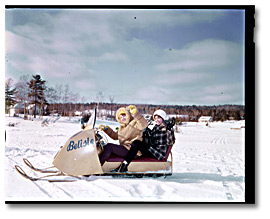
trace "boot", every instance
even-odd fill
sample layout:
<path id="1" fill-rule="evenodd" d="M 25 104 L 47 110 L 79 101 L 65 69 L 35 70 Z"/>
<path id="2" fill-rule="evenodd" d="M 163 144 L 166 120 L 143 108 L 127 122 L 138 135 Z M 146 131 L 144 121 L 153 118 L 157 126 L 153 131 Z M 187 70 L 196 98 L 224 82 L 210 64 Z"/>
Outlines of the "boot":
<path id="1" fill-rule="evenodd" d="M 116 168 L 111 170 L 110 172 L 115 173 L 121 172 L 119 173 L 127 172 L 128 171 L 127 166 L 128 168 L 128 164 L 125 160 L 120 166 Z"/>
<path id="2" fill-rule="evenodd" d="M 119 172 L 120 169 L 122 165 L 118 166 L 117 168 L 110 170 L 111 173 L 115 173 Z"/>
<path id="3" fill-rule="evenodd" d="M 123 162 L 119 171 L 120 173 L 127 172 L 128 171 L 127 166 L 128 168 L 128 163 Z"/>

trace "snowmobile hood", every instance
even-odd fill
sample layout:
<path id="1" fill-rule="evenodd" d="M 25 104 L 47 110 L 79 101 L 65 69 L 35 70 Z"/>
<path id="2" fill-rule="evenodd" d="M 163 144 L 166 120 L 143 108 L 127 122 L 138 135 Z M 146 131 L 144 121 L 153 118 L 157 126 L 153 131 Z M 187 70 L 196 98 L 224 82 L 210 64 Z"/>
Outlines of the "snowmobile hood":
<path id="1" fill-rule="evenodd" d="M 121 126 L 125 126 L 129 124 L 132 120 L 134 118 L 132 118 L 128 107 L 124 108 L 126 107 L 122 107 L 118 109 L 116 113 L 116 119 L 120 124 Z M 126 115 L 126 119 L 125 123 L 122 122 L 120 118 L 121 113 L 122 114 L 125 113 Z"/>

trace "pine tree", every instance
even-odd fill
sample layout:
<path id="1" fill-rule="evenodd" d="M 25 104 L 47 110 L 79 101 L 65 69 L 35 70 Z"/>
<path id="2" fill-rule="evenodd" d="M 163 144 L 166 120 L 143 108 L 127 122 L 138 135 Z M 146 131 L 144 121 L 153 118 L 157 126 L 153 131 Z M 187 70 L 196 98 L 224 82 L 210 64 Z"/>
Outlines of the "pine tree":
<path id="1" fill-rule="evenodd" d="M 45 84 L 46 81 L 41 79 L 41 76 L 37 74 L 32 76 L 34 78 L 28 83 L 30 92 L 29 90 L 28 96 L 31 98 L 31 103 L 34 104 L 34 118 L 36 118 L 37 110 L 37 105 L 39 105 L 42 111 L 44 106 L 47 102 L 44 96 Z M 42 113 L 43 115 L 43 112 Z"/>
<path id="2" fill-rule="evenodd" d="M 6 113 L 10 113 L 10 107 L 15 105 L 16 103 L 16 101 L 14 95 L 17 93 L 16 88 L 12 89 L 11 88 L 13 80 L 10 78 L 6 80 L 5 85 L 5 111 Z"/>

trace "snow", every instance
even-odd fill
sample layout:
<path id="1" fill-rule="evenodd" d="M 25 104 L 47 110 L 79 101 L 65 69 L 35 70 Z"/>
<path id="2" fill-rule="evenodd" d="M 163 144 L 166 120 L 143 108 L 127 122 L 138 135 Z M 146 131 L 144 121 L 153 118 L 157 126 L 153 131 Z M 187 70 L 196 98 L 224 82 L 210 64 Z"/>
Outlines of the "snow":
<path id="1" fill-rule="evenodd" d="M 5 156 L 5 191 L 6 201 L 122 201 L 185 202 L 245 202 L 245 196 L 245 159 L 244 140 L 245 134 L 244 121 L 212 122 L 207 127 L 204 123 L 187 122 L 180 126 L 180 131 L 176 135 L 176 142 L 172 150 L 173 154 L 173 175 L 166 178 L 113 178 L 109 176 L 95 176 L 85 177 L 75 182 L 59 182 L 51 183 L 44 181 L 37 181 L 33 182 L 22 177 L 13 166 L 20 165 L 29 175 L 36 176 L 43 175 L 29 169 L 23 162 L 23 158 L 28 158 L 36 167 L 47 167 L 52 165 L 53 158 L 61 146 L 65 143 L 68 138 L 80 130 L 79 117 L 61 117 L 55 122 L 49 122 L 47 126 L 41 126 L 42 119 L 37 118 L 32 121 L 6 115 L 5 120 L 6 139 Z M 118 124 L 111 121 L 98 120 L 96 125 L 105 124 L 115 129 Z M 116 142 L 107 137 L 110 142 Z M 13 123 L 14 127 L 8 125 Z"/>

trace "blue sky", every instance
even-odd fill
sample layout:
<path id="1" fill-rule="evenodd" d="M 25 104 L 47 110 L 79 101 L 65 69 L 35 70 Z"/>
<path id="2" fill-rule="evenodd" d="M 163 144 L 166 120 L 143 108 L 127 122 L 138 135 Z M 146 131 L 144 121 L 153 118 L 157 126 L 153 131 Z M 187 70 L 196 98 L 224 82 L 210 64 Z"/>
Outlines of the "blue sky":
<path id="1" fill-rule="evenodd" d="M 146 103 L 150 104 L 197 105 L 244 104 L 244 10 L 185 10 L 181 9 L 167 10 L 105 10 L 67 9 L 63 10 L 43 9 L 6 9 L 6 78 L 10 77 L 16 82 L 22 74 L 40 74 L 44 80 L 48 81 L 48 86 L 55 86 L 59 84 L 68 84 L 71 89 L 76 92 L 87 102 L 96 101 L 96 95 L 98 91 L 102 91 L 104 95 L 103 101 L 109 102 L 109 96 L 114 96 L 114 101 L 118 103 Z"/>

